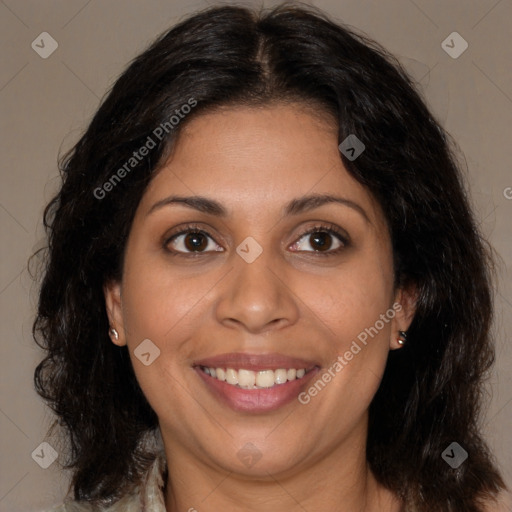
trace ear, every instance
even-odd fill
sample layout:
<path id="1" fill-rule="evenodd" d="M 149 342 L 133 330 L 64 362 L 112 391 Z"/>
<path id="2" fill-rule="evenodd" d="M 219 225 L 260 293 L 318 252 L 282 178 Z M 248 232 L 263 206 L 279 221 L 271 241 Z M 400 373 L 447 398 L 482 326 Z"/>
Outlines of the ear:
<path id="1" fill-rule="evenodd" d="M 398 343 L 399 335 L 399 331 L 407 331 L 414 317 L 416 311 L 417 295 L 417 290 L 414 284 L 398 289 L 395 297 L 395 301 L 392 308 L 395 310 L 395 316 L 392 323 L 392 327 L 390 343 L 390 350 L 400 349 L 403 345 Z"/>
<path id="2" fill-rule="evenodd" d="M 103 288 L 105 299 L 107 313 L 109 321 L 110 329 L 115 329 L 118 334 L 117 339 L 111 331 L 109 331 L 109 335 L 113 343 L 119 346 L 123 346 L 126 345 L 126 340 L 124 328 L 124 324 L 122 307 L 121 288 L 121 283 L 117 281 L 110 281 L 105 284 Z"/>

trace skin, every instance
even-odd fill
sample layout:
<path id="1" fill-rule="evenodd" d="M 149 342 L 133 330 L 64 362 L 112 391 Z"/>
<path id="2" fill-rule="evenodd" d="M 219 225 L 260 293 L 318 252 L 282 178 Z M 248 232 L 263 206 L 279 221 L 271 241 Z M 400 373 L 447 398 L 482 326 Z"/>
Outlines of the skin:
<path id="1" fill-rule="evenodd" d="M 110 323 L 119 333 L 118 345 L 128 345 L 139 384 L 158 417 L 169 468 L 166 496 L 167 511 L 221 511 L 316 510 L 343 512 L 365 511 L 396 512 L 401 509 L 397 498 L 378 484 L 367 466 L 365 452 L 369 405 L 378 388 L 389 350 L 398 349 L 398 330 L 407 330 L 414 312 L 414 293 L 394 288 L 393 259 L 389 232 L 380 205 L 344 168 L 338 148 L 337 127 L 327 116 L 297 104 L 274 104 L 261 107 L 232 107 L 200 115 L 185 125 L 171 155 L 150 183 L 138 207 L 127 243 L 122 281 L 109 283 L 104 287 Z M 192 361 L 229 352 L 278 353 L 317 361 L 325 369 L 346 352 L 359 334 L 374 323 L 397 302 L 403 307 L 307 406 L 296 400 L 274 411 L 256 414 L 236 412 L 215 399 L 192 367 Z M 151 210 L 155 204 L 171 195 L 208 197 L 222 204 L 228 214 L 223 218 L 176 203 Z M 340 196 L 359 206 L 331 203 L 293 215 L 282 216 L 285 204 L 310 193 Z M 349 244 L 341 244 L 333 234 L 330 256 L 323 255 L 306 231 L 315 226 L 336 226 L 349 235 Z M 184 235 L 165 245 L 168 239 L 189 222 L 212 235 L 204 240 L 207 253 L 185 253 Z M 132 354 L 143 339 L 149 339 L 160 349 L 160 356 L 147 367 Z M 247 263 L 235 250 L 249 236 L 254 238 L 264 251 L 253 263 Z M 256 464 L 247 468 L 236 454 L 250 441 L 262 456 Z"/>

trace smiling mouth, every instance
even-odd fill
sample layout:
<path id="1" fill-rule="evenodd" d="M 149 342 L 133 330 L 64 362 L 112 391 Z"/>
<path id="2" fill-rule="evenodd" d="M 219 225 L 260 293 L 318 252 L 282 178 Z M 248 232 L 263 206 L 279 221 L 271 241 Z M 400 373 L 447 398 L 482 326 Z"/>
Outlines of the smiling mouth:
<path id="1" fill-rule="evenodd" d="M 313 369 L 299 368 L 291 368 L 287 369 L 283 368 L 274 370 L 268 369 L 257 371 L 242 368 L 238 369 L 217 367 L 218 368 L 199 366 L 200 370 L 209 376 L 219 381 L 224 382 L 236 388 L 247 390 L 251 390 L 270 389 L 289 382 L 302 379 L 307 373 Z"/>

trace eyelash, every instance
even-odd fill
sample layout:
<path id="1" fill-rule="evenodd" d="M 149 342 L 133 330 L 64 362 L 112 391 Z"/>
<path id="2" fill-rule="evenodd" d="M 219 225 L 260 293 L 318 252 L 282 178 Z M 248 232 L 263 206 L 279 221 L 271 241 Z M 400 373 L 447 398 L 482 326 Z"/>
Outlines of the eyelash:
<path id="1" fill-rule="evenodd" d="M 350 244 L 348 237 L 343 233 L 333 224 L 319 224 L 302 233 L 292 245 L 299 241 L 306 236 L 318 233 L 327 233 L 337 238 L 342 245 L 338 248 L 334 250 L 322 251 L 300 251 L 314 254 L 316 256 L 326 257 L 336 255 L 344 249 L 346 249 Z M 193 224 L 188 224 L 178 232 L 166 237 L 163 245 L 165 251 L 169 253 L 173 256 L 196 257 L 213 251 L 182 252 L 170 250 L 168 246 L 173 240 L 180 236 L 192 233 L 205 235 L 212 240 L 215 241 L 213 237 L 206 231 L 202 229 L 197 225 Z"/>

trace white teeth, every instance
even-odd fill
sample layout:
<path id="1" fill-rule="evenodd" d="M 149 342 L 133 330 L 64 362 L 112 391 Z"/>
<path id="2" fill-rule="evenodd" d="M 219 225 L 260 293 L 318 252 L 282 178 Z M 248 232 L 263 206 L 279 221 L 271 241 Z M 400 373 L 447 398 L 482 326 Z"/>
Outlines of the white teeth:
<path id="1" fill-rule="evenodd" d="M 226 382 L 233 385 L 237 385 L 238 383 L 238 373 L 236 370 L 228 368 L 227 370 L 226 368 Z"/>
<path id="2" fill-rule="evenodd" d="M 252 388 L 255 384 L 256 380 L 256 377 L 254 372 L 249 370 L 240 369 L 238 372 L 238 383 L 240 387 L 248 389 Z"/>
<path id="3" fill-rule="evenodd" d="M 264 388 L 268 388 L 272 387 L 275 383 L 275 378 L 273 370 L 265 370 L 257 372 L 256 377 L 256 386 Z"/>
<path id="4" fill-rule="evenodd" d="M 237 370 L 230 368 L 213 368 L 201 367 L 205 373 L 218 380 L 227 382 L 229 384 L 245 389 L 259 389 L 268 388 L 304 377 L 306 373 L 306 369 L 283 369 L 255 371 L 244 369 Z"/>
<path id="5" fill-rule="evenodd" d="M 277 369 L 279 370 L 275 370 L 274 375 L 275 373 L 275 383 L 278 384 L 282 384 L 286 382 L 287 382 L 287 370 L 283 369 Z"/>

